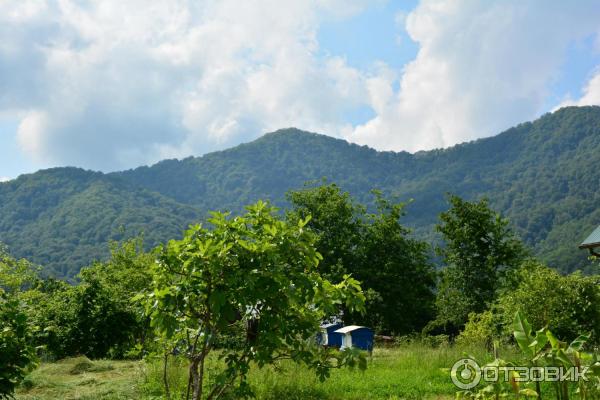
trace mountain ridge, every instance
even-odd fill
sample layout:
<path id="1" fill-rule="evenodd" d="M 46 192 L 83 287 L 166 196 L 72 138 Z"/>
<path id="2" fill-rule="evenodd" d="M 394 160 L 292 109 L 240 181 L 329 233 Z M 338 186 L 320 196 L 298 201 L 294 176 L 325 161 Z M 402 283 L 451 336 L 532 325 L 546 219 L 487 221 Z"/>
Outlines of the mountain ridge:
<path id="1" fill-rule="evenodd" d="M 270 200 L 278 206 L 286 207 L 285 191 L 302 188 L 306 181 L 317 181 L 326 178 L 352 193 L 361 202 L 371 202 L 370 190 L 376 188 L 403 201 L 414 200 L 407 208 L 406 223 L 415 229 L 415 235 L 434 242 L 433 226 L 440 211 L 446 208 L 444 193 L 451 192 L 470 199 L 488 197 L 492 206 L 511 219 L 513 226 L 537 255 L 564 272 L 587 266 L 585 254 L 575 248 L 588 231 L 600 222 L 600 211 L 595 205 L 599 199 L 600 171 L 596 172 L 592 166 L 600 164 L 600 107 L 565 107 L 533 121 L 520 124 L 497 135 L 460 144 L 447 148 L 414 153 L 381 151 L 324 135 L 290 128 L 268 133 L 253 141 L 224 150 L 179 160 L 164 160 L 152 165 L 106 174 L 81 169 L 63 168 L 43 170 L 0 184 L 0 241 L 7 243 L 15 254 L 49 266 L 63 276 L 71 277 L 88 259 L 104 257 L 107 246 L 101 240 L 118 240 L 129 235 L 119 233 L 115 224 L 102 218 L 92 221 L 93 214 L 104 214 L 146 232 L 148 242 L 154 244 L 179 235 L 187 224 L 202 218 L 208 210 L 216 209 L 237 211 L 260 198 Z M 69 215 L 68 208 L 79 210 L 80 224 L 90 229 L 67 229 L 70 233 L 61 233 L 59 220 L 50 217 Z M 75 260 L 65 257 L 65 252 L 81 249 L 75 242 L 76 236 L 85 242 L 91 258 L 82 255 Z M 27 245 L 27 237 L 37 238 L 36 245 L 51 248 L 43 252 Z M 25 204 L 46 214 L 28 213 L 23 210 Z M 54 237 L 34 234 L 40 228 L 54 233 Z M 28 218 L 14 218 L 15 213 L 25 214 Z M 91 190 L 88 186 L 90 182 L 96 182 Z M 82 212 L 89 205 L 88 215 Z"/>

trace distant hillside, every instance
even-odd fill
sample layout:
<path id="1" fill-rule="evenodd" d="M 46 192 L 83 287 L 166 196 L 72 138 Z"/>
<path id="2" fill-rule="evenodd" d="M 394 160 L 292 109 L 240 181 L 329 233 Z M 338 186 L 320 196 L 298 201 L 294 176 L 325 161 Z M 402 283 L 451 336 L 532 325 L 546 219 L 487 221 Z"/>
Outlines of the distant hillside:
<path id="1" fill-rule="evenodd" d="M 568 271 L 587 267 L 586 254 L 576 246 L 600 221 L 600 144 L 600 107 L 569 107 L 545 116 L 531 123 L 524 123 L 496 136 L 444 149 L 411 154 L 377 151 L 326 136 L 290 129 L 270 133 L 253 142 L 227 150 L 181 160 L 165 160 L 155 165 L 107 175 L 70 168 L 46 170 L 0 185 L 0 241 L 5 242 L 14 254 L 44 264 L 63 276 L 70 276 L 89 261 L 107 254 L 107 239 L 117 239 L 143 231 L 149 245 L 178 236 L 188 223 L 198 220 L 210 209 L 236 210 L 260 198 L 285 206 L 284 195 L 287 190 L 302 187 L 305 182 L 325 177 L 351 192 L 362 201 L 368 201 L 371 188 L 378 188 L 403 200 L 413 199 L 404 222 L 414 227 L 417 235 L 432 241 L 437 215 L 446 208 L 444 193 L 451 192 L 471 199 L 487 196 L 494 207 L 509 218 L 526 243 L 532 247 L 537 255 L 558 269 Z"/>
<path id="2" fill-rule="evenodd" d="M 109 240 L 117 240 L 143 232 L 147 243 L 154 246 L 166 238 L 180 236 L 183 227 L 191 221 L 199 218 L 199 212 L 192 207 L 180 204 L 157 193 L 134 187 L 118 178 L 74 168 L 57 168 L 22 176 L 15 180 L 0 185 L 0 241 L 8 245 L 11 252 L 20 257 L 25 257 L 46 267 L 50 274 L 62 277 L 72 277 L 82 267 L 94 260 L 104 258 L 107 254 Z"/>

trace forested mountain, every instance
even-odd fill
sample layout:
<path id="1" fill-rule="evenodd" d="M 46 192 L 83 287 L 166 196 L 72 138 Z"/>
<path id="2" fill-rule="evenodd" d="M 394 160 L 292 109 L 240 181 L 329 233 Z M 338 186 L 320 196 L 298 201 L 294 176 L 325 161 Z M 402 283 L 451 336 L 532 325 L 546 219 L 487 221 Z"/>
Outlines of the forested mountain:
<path id="1" fill-rule="evenodd" d="M 108 251 L 107 241 L 143 232 L 149 246 L 172 237 L 178 237 L 187 224 L 201 219 L 209 209 L 237 209 L 262 197 L 285 207 L 284 195 L 287 190 L 301 188 L 305 182 L 328 178 L 366 203 L 371 189 L 377 188 L 404 201 L 412 199 L 404 222 L 413 227 L 418 236 L 431 240 L 438 214 L 447 208 L 444 193 L 451 192 L 469 199 L 487 196 L 492 206 L 509 218 L 519 234 L 538 256 L 560 270 L 567 271 L 587 267 L 586 254 L 576 247 L 600 221 L 600 107 L 570 107 L 548 114 L 533 122 L 521 124 L 498 135 L 445 149 L 414 153 L 380 152 L 326 136 L 290 129 L 270 133 L 253 142 L 227 150 L 181 160 L 166 160 L 155 165 L 117 173 L 105 174 L 72 168 L 59 168 L 37 172 L 0 185 L 0 241 L 6 243 L 13 254 L 44 265 L 60 276 L 69 276 L 93 259 L 103 257 Z"/>
<path id="2" fill-rule="evenodd" d="M 183 228 L 191 221 L 198 219 L 200 213 L 192 207 L 180 204 L 157 193 L 140 188 L 132 188 L 130 184 L 115 177 L 74 168 L 55 168 L 20 177 L 16 180 L 0 185 L 0 241 L 7 245 L 12 253 L 43 265 L 52 276 L 71 277 L 92 260 L 104 258 L 108 252 L 107 242 L 111 239 L 117 240 L 143 232 L 148 245 L 155 245 L 166 238 L 180 236 Z"/>

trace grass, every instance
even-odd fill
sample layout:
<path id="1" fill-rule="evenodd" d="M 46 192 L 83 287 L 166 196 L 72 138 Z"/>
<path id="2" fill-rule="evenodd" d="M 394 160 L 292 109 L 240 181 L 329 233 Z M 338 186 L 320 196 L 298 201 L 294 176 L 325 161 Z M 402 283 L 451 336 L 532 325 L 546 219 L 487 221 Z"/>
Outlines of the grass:
<path id="1" fill-rule="evenodd" d="M 137 389 L 137 384 L 141 376 L 142 364 L 138 361 L 111 361 L 103 360 L 91 361 L 85 357 L 68 358 L 55 363 L 45 363 L 28 375 L 18 391 L 16 398 L 20 400 L 45 400 L 53 399 L 76 400 L 114 400 L 137 399 L 141 398 Z"/>
<path id="2" fill-rule="evenodd" d="M 250 377 L 251 384 L 255 386 L 258 399 L 273 400 L 284 398 L 291 400 L 298 399 L 393 399 L 451 398 L 455 391 L 446 369 L 454 363 L 461 356 L 454 349 L 444 348 L 434 349 L 421 346 L 411 346 L 408 348 L 376 349 L 366 371 L 352 370 L 334 370 L 330 379 L 323 383 L 319 382 L 312 371 L 287 363 L 277 372 L 270 368 L 253 371 Z"/>
<path id="3" fill-rule="evenodd" d="M 411 343 L 392 348 L 376 348 L 371 357 L 366 371 L 344 369 L 332 371 L 330 379 L 323 383 L 319 382 L 313 371 L 286 360 L 261 369 L 253 368 L 249 376 L 249 382 L 259 400 L 301 400 L 324 399 L 336 400 L 347 399 L 365 400 L 384 399 L 454 399 L 456 389 L 449 378 L 449 368 L 466 353 L 472 354 L 481 360 L 491 360 L 491 356 L 482 348 L 467 348 L 444 346 L 435 348 L 419 343 Z M 143 382 L 139 385 L 143 398 L 160 399 L 163 393 L 162 376 L 162 364 L 158 361 L 146 365 Z M 169 384 L 175 399 L 185 391 L 187 381 L 187 371 L 184 365 L 175 363 L 169 369 Z"/>
<path id="4" fill-rule="evenodd" d="M 319 382 L 314 373 L 306 368 L 286 361 L 262 369 L 252 368 L 249 380 L 258 400 L 365 399 L 452 399 L 456 390 L 449 378 L 449 368 L 467 352 L 481 359 L 489 360 L 491 356 L 481 348 L 468 349 L 446 346 L 435 348 L 419 343 L 412 343 L 392 348 L 376 348 L 366 371 L 350 370 L 346 369 L 333 371 L 330 379 L 323 383 Z M 80 400 L 95 399 L 103 400 L 116 399 L 163 399 L 162 366 L 160 361 L 146 363 L 138 361 L 91 361 L 82 356 L 50 364 L 45 364 L 29 375 L 17 394 L 17 400 L 76 399 Z M 187 370 L 183 360 L 173 360 L 168 370 L 170 388 L 176 400 L 185 390 L 187 379 Z M 216 365 L 214 358 L 209 365 L 214 369 Z"/>

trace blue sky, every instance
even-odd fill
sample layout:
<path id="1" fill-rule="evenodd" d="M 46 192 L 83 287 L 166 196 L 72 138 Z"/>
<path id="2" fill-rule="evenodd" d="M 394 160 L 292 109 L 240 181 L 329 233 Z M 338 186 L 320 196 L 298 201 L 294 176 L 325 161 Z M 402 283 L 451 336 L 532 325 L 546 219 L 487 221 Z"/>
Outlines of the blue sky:
<path id="1" fill-rule="evenodd" d="M 330 22 L 319 27 L 317 40 L 322 54 L 331 55 L 338 55 L 344 57 L 349 65 L 362 70 L 370 70 L 374 61 L 379 60 L 384 62 L 392 68 L 398 70 L 415 58 L 419 47 L 409 36 L 398 20 L 403 15 L 416 7 L 417 1 L 396 2 L 392 1 L 386 1 L 372 6 L 351 18 Z M 373 109 L 366 105 L 350 110 L 344 116 L 344 120 L 354 125 L 364 123 L 375 116 Z"/>
<path id="2" fill-rule="evenodd" d="M 160 159 L 202 154 L 252 140 L 266 132 L 289 126 L 315 131 L 384 150 L 411 151 L 443 147 L 491 135 L 564 105 L 600 104 L 600 2 L 588 0 L 569 3 L 560 1 L 382 0 L 258 1 L 241 3 L 233 0 L 177 1 L 94 1 L 11 0 L 0 3 L 0 180 L 46 167 L 72 165 L 108 172 L 156 162 Z"/>
<path id="3" fill-rule="evenodd" d="M 16 133 L 18 126 L 18 119 L 16 118 L 5 117 L 0 119 L 0 165 L 1 177 L 15 177 L 24 172 L 30 172 L 35 170 L 36 166 L 26 156 L 20 149 L 17 140 Z"/>
<path id="4" fill-rule="evenodd" d="M 550 109 L 560 103 L 564 98 L 569 97 L 578 98 L 582 96 L 585 85 L 592 77 L 600 64 L 600 52 L 597 47 L 597 34 L 591 34 L 581 40 L 575 41 L 568 46 L 565 57 L 564 63 L 561 67 L 559 74 L 556 80 L 550 87 L 551 93 L 548 97 L 546 108 Z"/>
<path id="5" fill-rule="evenodd" d="M 321 25 L 318 30 L 318 40 L 322 53 L 344 56 L 351 66 L 362 69 L 370 68 L 374 60 L 382 60 L 392 67 L 400 69 L 414 58 L 418 50 L 418 46 L 409 36 L 399 20 L 400 16 L 407 14 L 418 5 L 416 1 L 397 2 L 387 1 L 372 6 L 350 18 L 342 19 Z"/>

